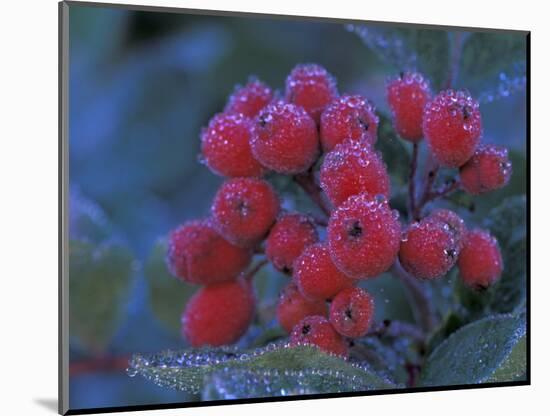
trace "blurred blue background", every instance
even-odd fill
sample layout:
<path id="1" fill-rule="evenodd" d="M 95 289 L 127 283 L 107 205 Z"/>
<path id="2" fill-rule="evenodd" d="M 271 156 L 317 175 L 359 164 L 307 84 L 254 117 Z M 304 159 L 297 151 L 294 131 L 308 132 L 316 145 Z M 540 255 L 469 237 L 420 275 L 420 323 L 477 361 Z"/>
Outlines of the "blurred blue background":
<path id="1" fill-rule="evenodd" d="M 124 246 L 131 257 L 131 276 L 115 299 L 101 293 L 81 293 L 74 308 L 80 308 L 88 297 L 91 305 L 111 302 L 102 313 L 118 322 L 111 328 L 86 328 L 86 318 L 71 322 L 71 363 L 75 365 L 70 378 L 70 408 L 79 408 L 179 402 L 198 398 L 160 388 L 144 380 L 128 377 L 120 364 L 109 364 L 109 357 L 124 357 L 135 352 L 150 352 L 186 346 L 177 332 L 177 318 L 189 293 L 175 292 L 171 282 L 151 283 L 151 275 L 163 274 L 162 245 L 155 244 L 173 228 L 185 220 L 207 215 L 212 197 L 222 180 L 198 162 L 200 130 L 213 114 L 222 110 L 226 99 L 237 83 L 245 83 L 250 75 L 255 75 L 276 89 L 283 89 L 286 75 L 296 63 L 315 62 L 324 66 L 337 78 L 339 91 L 365 94 L 382 111 L 387 111 L 384 96 L 386 77 L 399 71 L 389 55 L 396 43 L 377 41 L 394 32 L 373 26 L 371 33 L 362 38 L 346 28 L 344 24 L 244 17 L 231 17 L 145 12 L 70 5 L 70 182 L 71 238 L 92 243 Z M 506 97 L 518 81 L 516 67 L 526 63 L 513 57 L 503 57 L 510 64 L 492 71 L 482 81 L 458 74 L 456 86 L 469 88 L 477 96 L 502 96 L 498 100 L 482 104 L 486 138 L 492 142 L 502 143 L 513 149 L 520 163 L 514 176 L 525 192 L 525 91 Z M 105 340 L 97 343 L 83 335 L 101 331 Z M 71 279 L 71 297 L 82 289 Z M 272 283 L 271 292 L 275 293 L 281 285 L 281 280 Z M 452 40 L 453 33 L 433 30 Z"/>

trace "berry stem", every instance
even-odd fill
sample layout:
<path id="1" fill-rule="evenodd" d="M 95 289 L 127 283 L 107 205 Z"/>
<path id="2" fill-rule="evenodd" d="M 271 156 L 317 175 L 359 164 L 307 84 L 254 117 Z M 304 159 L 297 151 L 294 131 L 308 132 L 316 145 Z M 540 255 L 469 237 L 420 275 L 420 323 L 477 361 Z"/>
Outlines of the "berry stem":
<path id="1" fill-rule="evenodd" d="M 409 216 L 412 216 L 415 211 L 415 196 L 416 192 L 415 187 L 415 181 L 418 159 L 418 150 L 419 148 L 418 143 L 414 142 L 413 145 L 412 157 L 411 161 L 409 177 Z"/>
<path id="2" fill-rule="evenodd" d="M 421 366 L 414 364 L 410 362 L 406 362 L 405 364 L 405 368 L 408 374 L 407 387 L 414 387 L 416 384 L 421 370 Z"/>
<path id="3" fill-rule="evenodd" d="M 265 248 L 263 246 L 259 245 L 255 247 L 254 246 L 253 253 L 256 254 L 265 254 Z"/>
<path id="4" fill-rule="evenodd" d="M 460 32 L 456 32 L 452 34 L 452 41 L 448 75 L 444 85 L 443 84 L 443 89 L 448 89 L 452 87 L 456 78 L 458 74 L 462 52 L 462 48 L 465 38 L 465 34 Z"/>
<path id="5" fill-rule="evenodd" d="M 128 368 L 130 357 L 129 355 L 125 355 L 121 356 L 103 356 L 77 361 L 70 363 L 69 370 L 70 376 L 76 376 L 85 374 L 110 371 L 113 372 L 123 371 Z"/>
<path id="6" fill-rule="evenodd" d="M 312 200 L 320 209 L 328 218 L 331 212 L 331 209 L 323 197 L 321 188 L 315 183 L 315 180 L 312 172 L 310 170 L 309 172 L 295 175 L 293 178 L 294 180 Z"/>
<path id="7" fill-rule="evenodd" d="M 326 219 L 319 216 L 317 216 L 311 213 L 309 213 L 315 224 L 321 227 L 326 227 L 328 226 L 328 222 Z"/>
<path id="8" fill-rule="evenodd" d="M 264 266 L 268 264 L 268 260 L 266 259 L 262 259 L 264 260 L 259 261 L 252 269 L 245 274 L 245 279 L 250 282 L 253 278 Z"/>
<path id="9" fill-rule="evenodd" d="M 424 207 L 431 199 L 432 189 L 438 174 L 439 170 L 439 165 L 435 164 L 430 168 L 428 170 L 427 177 L 424 184 L 424 188 L 420 200 L 416 206 L 413 212 L 413 219 L 419 221 Z"/>
<path id="10" fill-rule="evenodd" d="M 439 198 L 443 198 L 449 195 L 460 188 L 461 184 L 458 178 L 454 178 L 442 186 L 438 189 L 434 190 L 429 190 L 423 197 L 418 207 L 415 216 L 415 220 L 420 220 L 421 212 L 425 205 L 434 200 Z"/>
<path id="11" fill-rule="evenodd" d="M 397 259 L 390 270 L 396 277 L 400 279 L 406 288 L 408 294 L 415 318 L 425 334 L 429 333 L 436 325 L 436 316 L 430 296 L 420 282 L 404 270 Z"/>
<path id="12" fill-rule="evenodd" d="M 451 180 L 446 184 L 437 190 L 434 191 L 430 193 L 429 197 L 429 201 L 439 198 L 445 197 L 446 196 L 459 189 L 461 185 L 459 180 L 456 178 Z"/>

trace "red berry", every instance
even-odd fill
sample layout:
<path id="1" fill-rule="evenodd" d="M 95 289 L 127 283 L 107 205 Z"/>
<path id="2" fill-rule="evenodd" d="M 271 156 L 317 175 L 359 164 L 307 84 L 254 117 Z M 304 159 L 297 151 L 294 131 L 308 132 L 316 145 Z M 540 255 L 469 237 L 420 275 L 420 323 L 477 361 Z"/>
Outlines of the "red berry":
<path id="1" fill-rule="evenodd" d="M 318 123 L 322 112 L 329 103 L 338 96 L 335 79 L 326 69 L 319 65 L 315 64 L 303 64 L 295 66 L 286 80 L 285 96 L 285 100 L 302 107 Z"/>
<path id="2" fill-rule="evenodd" d="M 356 287 L 343 290 L 333 299 L 330 306 L 329 319 L 334 328 L 338 332 L 345 337 L 355 338 L 364 336 L 368 331 L 372 323 L 374 314 L 374 299 L 365 290 Z"/>
<path id="3" fill-rule="evenodd" d="M 399 77 L 389 82 L 387 86 L 387 97 L 389 105 L 393 115 L 395 129 L 401 138 L 413 142 L 419 142 L 423 137 L 422 121 L 425 104 L 429 101 L 431 94 L 428 83 L 421 74 L 412 72 L 406 72 Z"/>
<path id="4" fill-rule="evenodd" d="M 354 281 L 339 270 L 334 264 L 330 256 L 329 249 L 326 243 L 319 243 L 307 247 L 294 264 L 294 268 L 293 279 L 302 294 L 309 299 L 330 300 L 340 291 L 353 285 Z"/>
<path id="5" fill-rule="evenodd" d="M 221 113 L 212 118 L 207 128 L 203 130 L 201 136 L 202 154 L 206 163 L 211 170 L 220 175 L 229 177 L 246 176 L 261 176 L 265 171 L 264 167 L 253 157 L 249 143 L 253 121 L 241 114 L 227 114 Z"/>
<path id="6" fill-rule="evenodd" d="M 235 244 L 242 246 L 250 246 L 256 244 L 264 238 L 275 221 L 279 210 L 279 201 L 271 185 L 265 180 L 253 178 L 234 178 L 223 183 L 215 196 L 212 207 L 212 217 L 217 230 L 227 239 Z"/>
<path id="7" fill-rule="evenodd" d="M 482 130 L 481 116 L 478 103 L 468 92 L 448 90 L 440 93 L 425 107 L 423 118 L 423 131 L 432 153 L 437 161 L 443 166 L 453 168 L 459 167 L 468 161 L 473 154 L 478 144 Z"/>
<path id="8" fill-rule="evenodd" d="M 380 194 L 386 197 L 390 196 L 390 179 L 385 165 L 379 153 L 372 150 L 363 142 L 348 140 L 336 146 L 336 147 L 326 155 L 320 170 L 320 181 L 321 187 L 330 201 L 337 207 L 351 196 L 363 193 L 374 195 Z"/>
<path id="9" fill-rule="evenodd" d="M 478 229 L 467 232 L 464 245 L 459 255 L 458 264 L 460 275 L 466 285 L 475 289 L 485 289 L 495 282 L 501 275 L 503 268 L 503 264 L 500 249 L 497 241 L 489 232 Z"/>
<path id="10" fill-rule="evenodd" d="M 234 279 L 249 263 L 251 259 L 251 254 L 249 250 L 238 247 L 228 242 L 214 230 L 209 221 L 192 221 L 184 224 L 171 233 L 168 246 L 167 261 L 171 273 L 185 281 L 198 284 L 211 284 Z"/>
<path id="11" fill-rule="evenodd" d="M 261 111 L 255 121 L 250 142 L 253 154 L 261 164 L 277 172 L 285 174 L 295 174 L 307 170 L 315 161 L 319 153 L 319 142 L 317 128 L 314 121 L 301 107 L 279 101 L 269 105 Z"/>
<path id="12" fill-rule="evenodd" d="M 363 140 L 371 144 L 375 143 L 377 139 L 377 130 L 379 120 L 371 103 L 363 97 L 358 95 L 349 96 L 345 95 L 335 100 L 329 104 L 321 116 L 320 123 L 320 138 L 322 147 L 324 151 L 330 151 L 338 144 L 342 142 L 346 139 L 359 140 Z"/>
<path id="13" fill-rule="evenodd" d="M 264 83 L 257 79 L 250 79 L 246 85 L 237 87 L 231 96 L 229 97 L 228 102 L 225 108 L 225 112 L 240 113 L 247 117 L 254 117 L 272 100 L 273 96 L 272 90 Z"/>
<path id="14" fill-rule="evenodd" d="M 338 334 L 327 319 L 321 316 L 308 316 L 301 321 L 293 328 L 290 339 L 292 345 L 303 344 L 313 345 L 325 352 L 345 357 L 349 356 L 347 344 L 342 336 Z"/>
<path id="15" fill-rule="evenodd" d="M 467 232 L 467 229 L 463 219 L 459 215 L 452 211 L 447 209 L 436 209 L 430 213 L 429 217 L 444 222 L 448 226 L 450 230 L 453 234 L 455 239 L 458 243 L 459 247 L 462 247 L 465 236 Z"/>
<path id="16" fill-rule="evenodd" d="M 459 251 L 458 241 L 448 224 L 436 218 L 427 217 L 421 221 L 411 224 L 405 232 L 400 245 L 399 256 L 400 262 L 404 269 L 412 275 L 418 278 L 429 279 L 434 279 L 445 275 L 453 266 L 456 262 Z"/>
<path id="17" fill-rule="evenodd" d="M 319 301 L 306 299 L 298 290 L 298 289 L 294 283 L 291 283 L 286 286 L 281 294 L 277 307 L 277 318 L 281 326 L 286 332 L 290 333 L 296 324 L 306 317 L 316 315 L 323 316 L 327 316 L 327 308 L 324 301 Z"/>
<path id="18" fill-rule="evenodd" d="M 331 257 L 338 268 L 352 278 L 360 279 L 374 277 L 388 270 L 396 259 L 400 243 L 400 225 L 397 211 L 392 211 L 386 199 L 379 196 L 375 197 L 368 194 L 359 194 L 351 197 L 333 212 L 330 218 L 327 231 L 329 248 Z"/>
<path id="19" fill-rule="evenodd" d="M 218 346 L 234 343 L 245 333 L 253 318 L 255 307 L 255 297 L 250 283 L 241 278 L 235 281 L 216 284 L 203 287 L 189 300 L 182 317 L 182 331 L 184 336 L 194 348 L 207 345 L 212 346 Z"/>
<path id="20" fill-rule="evenodd" d="M 303 252 L 304 248 L 318 241 L 318 234 L 315 225 L 310 217 L 298 213 L 282 214 L 272 228 L 266 241 L 266 255 L 276 269 L 285 273 L 291 273 L 293 268 L 293 264 L 297 257 Z"/>
<path id="21" fill-rule="evenodd" d="M 512 172 L 512 165 L 508 157 L 508 150 L 504 147 L 493 145 L 482 145 L 478 146 L 473 156 L 460 169 L 460 177 L 462 186 L 465 191 L 471 194 L 476 195 L 495 190 L 504 186 L 509 182 Z"/>

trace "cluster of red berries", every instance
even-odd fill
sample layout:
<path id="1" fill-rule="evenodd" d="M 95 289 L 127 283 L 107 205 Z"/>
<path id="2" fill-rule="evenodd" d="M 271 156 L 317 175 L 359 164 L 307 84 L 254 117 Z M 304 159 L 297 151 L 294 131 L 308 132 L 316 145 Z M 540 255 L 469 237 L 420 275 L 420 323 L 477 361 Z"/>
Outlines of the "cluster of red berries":
<path id="1" fill-rule="evenodd" d="M 484 230 L 467 230 L 462 219 L 450 210 L 439 210 L 403 228 L 398 213 L 389 206 L 390 178 L 381 154 L 374 149 L 379 121 L 373 104 L 360 95 L 339 95 L 334 78 L 320 65 L 296 65 L 286 80 L 284 95 L 275 93 L 261 81 L 254 79 L 231 95 L 223 112 L 214 116 L 201 134 L 203 160 L 212 171 L 227 178 L 215 195 L 209 219 L 187 222 L 171 233 L 167 260 L 172 273 L 185 281 L 203 285 L 188 303 L 182 317 L 183 333 L 192 346 L 229 344 L 238 340 L 248 328 L 254 315 L 255 303 L 251 274 L 246 272 L 254 253 L 263 251 L 274 268 L 292 277 L 278 301 L 277 316 L 280 324 L 290 335 L 292 344 L 314 344 L 325 351 L 343 356 L 348 356 L 348 340 L 368 334 L 374 315 L 374 298 L 356 285 L 361 280 L 375 277 L 387 271 L 398 260 L 406 271 L 417 278 L 432 279 L 445 275 L 457 261 L 463 280 L 472 287 L 486 287 L 498 278 L 502 270 L 502 261 L 496 240 Z M 511 169 L 506 150 L 496 146 L 480 145 L 481 119 L 478 103 L 467 92 L 445 91 L 432 98 L 427 82 L 418 73 L 405 73 L 388 83 L 388 102 L 393 113 L 395 129 L 403 139 L 416 143 L 425 136 L 432 155 L 441 166 L 459 168 L 462 188 L 469 193 L 476 194 L 499 188 L 509 180 Z M 306 180 L 329 218 L 325 224 L 304 213 L 282 211 L 278 194 L 264 177 L 270 171 Z M 321 242 L 317 229 L 326 225 L 326 238 Z M 318 176 L 312 169 L 321 160 Z"/>

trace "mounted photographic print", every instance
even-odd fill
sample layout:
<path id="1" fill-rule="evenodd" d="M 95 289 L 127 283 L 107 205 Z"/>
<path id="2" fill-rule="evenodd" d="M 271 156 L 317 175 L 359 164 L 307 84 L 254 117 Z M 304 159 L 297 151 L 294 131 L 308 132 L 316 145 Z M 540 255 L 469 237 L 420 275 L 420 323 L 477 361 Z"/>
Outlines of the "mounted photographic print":
<path id="1" fill-rule="evenodd" d="M 118 5 L 60 2 L 60 215 L 60 413 L 69 414 L 381 394 L 529 384 L 529 32 Z"/>

